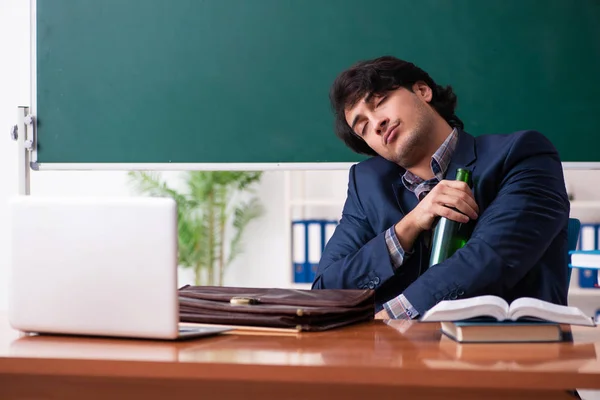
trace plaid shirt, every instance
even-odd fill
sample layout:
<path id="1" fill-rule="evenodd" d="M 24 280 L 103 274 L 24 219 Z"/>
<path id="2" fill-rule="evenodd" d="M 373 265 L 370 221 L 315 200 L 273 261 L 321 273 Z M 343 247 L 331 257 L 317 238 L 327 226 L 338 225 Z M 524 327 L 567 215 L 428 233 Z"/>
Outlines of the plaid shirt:
<path id="1" fill-rule="evenodd" d="M 433 178 L 425 181 L 407 170 L 402 177 L 402 181 L 406 189 L 414 193 L 420 201 L 443 179 L 445 175 L 458 141 L 458 133 L 455 128 L 434 154 L 431 161 L 431 169 L 434 174 Z M 390 317 L 396 319 L 412 319 L 419 315 L 406 297 L 402 293 L 400 295 L 384 304 L 384 307 Z M 385 239 L 393 266 L 396 270 L 403 264 L 405 257 L 408 258 L 413 252 L 405 252 L 400 243 L 395 232 L 395 225 L 386 230 Z"/>

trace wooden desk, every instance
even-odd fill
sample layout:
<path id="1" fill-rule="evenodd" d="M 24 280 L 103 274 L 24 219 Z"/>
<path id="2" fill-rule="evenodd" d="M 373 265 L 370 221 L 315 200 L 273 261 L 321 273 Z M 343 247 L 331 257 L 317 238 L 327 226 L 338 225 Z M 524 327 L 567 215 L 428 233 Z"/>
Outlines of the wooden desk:
<path id="1" fill-rule="evenodd" d="M 485 344 L 458 345 L 440 335 L 437 324 L 393 321 L 388 324 L 379 321 L 321 333 L 273 336 L 230 334 L 181 342 L 170 342 L 49 336 L 23 336 L 9 328 L 4 314 L 0 316 L 0 399 L 119 399 L 124 398 L 167 399 L 386 399 L 390 398 L 441 399 L 455 398 L 466 399 L 569 399 L 566 389 L 581 388 L 600 388 L 600 328 L 574 328 L 574 343 L 550 344 L 489 345 Z"/>

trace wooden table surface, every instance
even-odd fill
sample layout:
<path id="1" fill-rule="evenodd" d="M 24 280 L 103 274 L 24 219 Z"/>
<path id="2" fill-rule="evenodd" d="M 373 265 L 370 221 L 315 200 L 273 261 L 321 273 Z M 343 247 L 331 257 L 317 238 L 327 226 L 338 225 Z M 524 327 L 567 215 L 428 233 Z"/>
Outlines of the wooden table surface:
<path id="1" fill-rule="evenodd" d="M 320 333 L 280 334 L 242 334 L 234 332 L 214 337 L 175 342 L 143 340 L 32 335 L 26 336 L 10 328 L 4 315 L 0 314 L 0 399 L 86 399 L 143 397 L 147 399 L 174 398 L 193 395 L 197 398 L 249 399 L 256 398 L 345 398 L 417 398 L 421 399 L 448 398 L 523 398 L 568 399 L 567 389 L 582 388 L 600 389 L 600 328 L 573 327 L 574 343 L 514 344 L 457 344 L 439 333 L 439 324 L 407 321 L 376 321 Z"/>

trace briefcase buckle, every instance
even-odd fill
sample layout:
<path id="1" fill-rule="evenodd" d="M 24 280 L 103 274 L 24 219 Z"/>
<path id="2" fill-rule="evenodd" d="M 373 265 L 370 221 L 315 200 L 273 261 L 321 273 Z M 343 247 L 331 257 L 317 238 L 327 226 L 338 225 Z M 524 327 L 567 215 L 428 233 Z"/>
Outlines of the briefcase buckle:
<path id="1" fill-rule="evenodd" d="M 257 304 L 259 303 L 258 299 L 254 298 L 246 297 L 232 297 L 230 300 L 230 304 L 233 305 L 250 305 Z"/>

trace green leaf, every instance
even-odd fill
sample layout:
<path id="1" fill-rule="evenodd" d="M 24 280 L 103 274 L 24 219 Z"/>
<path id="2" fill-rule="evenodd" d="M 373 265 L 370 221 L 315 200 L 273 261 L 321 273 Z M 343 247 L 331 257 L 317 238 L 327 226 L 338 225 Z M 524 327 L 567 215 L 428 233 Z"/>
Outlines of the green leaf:
<path id="1" fill-rule="evenodd" d="M 213 278 L 218 269 L 219 282 L 222 282 L 224 268 L 243 251 L 241 244 L 243 233 L 250 221 L 262 215 L 263 210 L 257 198 L 254 197 L 245 202 L 241 200 L 253 191 L 253 185 L 260 181 L 263 172 L 227 171 L 190 171 L 184 172 L 185 191 L 178 191 L 168 185 L 158 172 L 134 171 L 128 173 L 129 183 L 137 192 L 151 196 L 172 197 L 178 204 L 178 260 L 180 265 L 194 269 L 197 274 L 204 270 L 208 271 L 209 280 Z M 229 245 L 223 242 L 228 229 L 234 229 L 233 237 Z M 229 220 L 233 216 L 233 223 Z M 225 254 L 229 248 L 229 255 Z"/>

